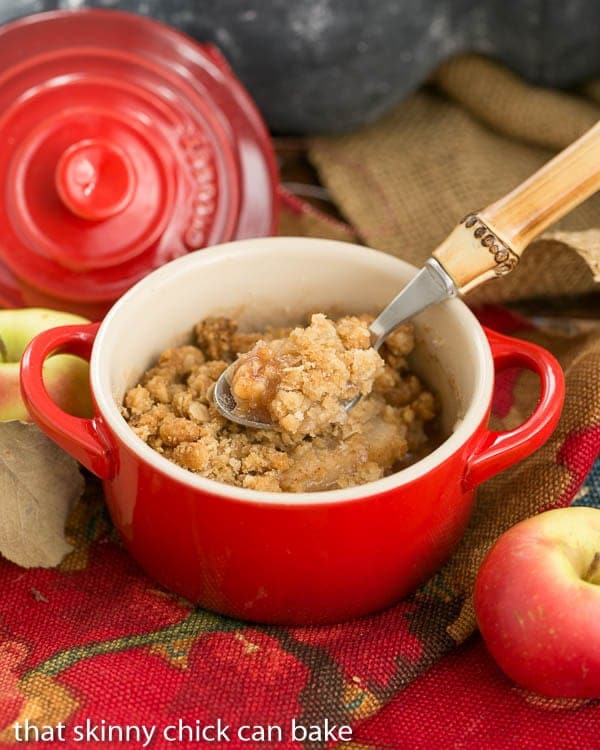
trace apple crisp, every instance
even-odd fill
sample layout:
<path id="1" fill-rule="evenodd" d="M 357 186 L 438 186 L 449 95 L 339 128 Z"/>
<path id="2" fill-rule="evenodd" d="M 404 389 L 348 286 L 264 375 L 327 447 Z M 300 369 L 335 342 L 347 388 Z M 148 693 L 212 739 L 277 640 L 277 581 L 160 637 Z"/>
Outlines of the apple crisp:
<path id="1" fill-rule="evenodd" d="M 315 313 L 306 328 L 268 328 L 261 332 L 241 332 L 231 318 L 215 317 L 203 320 L 194 327 L 193 343 L 164 351 L 155 365 L 144 374 L 139 384 L 126 393 L 121 412 L 135 433 L 152 448 L 187 470 L 217 481 L 256 490 L 274 492 L 307 492 L 344 488 L 373 481 L 395 471 L 428 449 L 426 425 L 435 419 L 437 408 L 433 395 L 409 369 L 406 358 L 415 345 L 412 324 L 404 324 L 389 337 L 379 353 L 371 348 L 368 327 L 372 316 L 346 316 L 334 321 Z M 272 429 L 252 429 L 233 423 L 220 415 L 210 397 L 217 378 L 241 354 L 230 387 L 240 407 L 253 417 L 274 423 Z M 362 397 L 348 413 L 342 405 L 358 394 Z"/>
<path id="2" fill-rule="evenodd" d="M 231 379 L 230 388 L 239 412 L 249 419 L 273 424 L 291 435 L 314 436 L 330 430 L 333 425 L 344 423 L 349 418 L 343 405 L 357 396 L 366 396 L 371 392 L 375 378 L 384 370 L 384 360 L 370 345 L 370 336 L 366 322 L 355 317 L 345 317 L 335 323 L 322 314 L 314 314 L 307 328 L 294 328 L 287 336 L 269 341 L 259 340 L 249 352 L 240 356 Z"/>

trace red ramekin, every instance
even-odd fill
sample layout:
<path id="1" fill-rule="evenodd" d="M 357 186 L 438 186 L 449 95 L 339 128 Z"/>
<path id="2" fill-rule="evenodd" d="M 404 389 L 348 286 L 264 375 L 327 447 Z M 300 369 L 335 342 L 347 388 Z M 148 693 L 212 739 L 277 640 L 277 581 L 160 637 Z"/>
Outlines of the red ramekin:
<path id="1" fill-rule="evenodd" d="M 124 394 L 167 346 L 184 342 L 195 322 L 210 314 L 233 314 L 243 326 L 298 322 L 307 311 L 363 312 L 380 310 L 415 273 L 415 268 L 391 256 L 355 245 L 316 239 L 278 237 L 229 243 L 175 260 L 141 280 L 116 303 L 101 324 L 61 327 L 36 336 L 22 360 L 22 393 L 33 418 L 48 435 L 103 480 L 110 514 L 128 550 L 149 575 L 171 590 L 211 610 L 242 619 L 270 623 L 320 623 L 340 621 L 384 608 L 414 589 L 443 563 L 465 530 L 477 485 L 541 447 L 558 422 L 564 396 L 564 379 L 558 362 L 541 347 L 483 330 L 467 307 L 456 299 L 429 309 L 415 319 L 418 342 L 411 364 L 439 394 L 448 439 L 428 456 L 402 471 L 366 485 L 316 493 L 267 493 L 221 484 L 186 471 L 155 452 L 133 433 L 118 410 Z M 77 419 L 62 412 L 49 398 L 41 378 L 44 359 L 60 351 L 90 357 L 90 383 L 95 406 L 94 420 Z M 541 396 L 533 415 L 517 429 L 498 433 L 488 429 L 495 370 L 515 366 L 533 370 L 541 379 Z"/>

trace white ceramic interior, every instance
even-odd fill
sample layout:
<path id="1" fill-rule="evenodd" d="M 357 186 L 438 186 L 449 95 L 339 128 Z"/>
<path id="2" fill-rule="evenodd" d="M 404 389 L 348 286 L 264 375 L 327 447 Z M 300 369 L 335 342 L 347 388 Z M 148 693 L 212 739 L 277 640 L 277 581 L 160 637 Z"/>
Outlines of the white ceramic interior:
<path id="1" fill-rule="evenodd" d="M 383 253 L 346 243 L 316 239 L 275 237 L 241 241 L 196 252 L 165 265 L 138 283 L 115 304 L 102 323 L 91 357 L 91 384 L 97 403 L 111 430 L 138 455 L 164 473 L 194 487 L 239 500 L 264 501 L 264 493 L 217 483 L 189 472 L 156 453 L 132 432 L 117 408 L 125 394 L 165 348 L 188 341 L 194 323 L 209 315 L 232 314 L 246 330 L 270 323 L 286 324 L 302 322 L 307 312 L 377 312 L 387 304 L 416 272 L 414 267 Z M 408 482 L 430 470 L 462 445 L 479 425 L 490 402 L 493 385 L 493 367 L 490 349 L 481 327 L 466 306 L 458 300 L 450 300 L 424 311 L 415 320 L 418 343 L 411 362 L 416 372 L 423 374 L 442 400 L 443 427 L 449 438 L 427 457 L 397 473 L 368 484 L 347 489 L 313 493 L 273 493 L 272 501 L 280 503 L 329 502 L 364 497 Z"/>

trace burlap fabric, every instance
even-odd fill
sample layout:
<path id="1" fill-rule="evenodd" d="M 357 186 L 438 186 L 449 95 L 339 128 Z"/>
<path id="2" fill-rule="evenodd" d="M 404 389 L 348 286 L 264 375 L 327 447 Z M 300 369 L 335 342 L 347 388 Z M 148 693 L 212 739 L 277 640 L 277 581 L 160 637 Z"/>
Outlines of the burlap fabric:
<path id="1" fill-rule="evenodd" d="M 141 741 L 94 738 L 82 743 L 75 731 L 90 721 L 96 737 L 108 727 L 144 726 L 157 729 L 147 748 L 195 748 L 206 744 L 185 738 L 167 743 L 161 733 L 179 722 L 192 726 L 220 721 L 229 728 L 229 741 L 210 743 L 212 748 L 352 748 L 352 750 L 426 750 L 462 747 L 468 750 L 596 748 L 600 730 L 599 702 L 543 701 L 514 687 L 486 656 L 478 640 L 474 648 L 458 645 L 475 628 L 469 596 L 479 561 L 501 532 L 520 519 L 549 507 L 567 505 L 578 497 L 600 507 L 600 492 L 581 486 L 600 449 L 600 339 L 594 331 L 569 337 L 550 336 L 502 308 L 487 306 L 477 311 L 483 322 L 506 333 L 534 339 L 555 351 L 566 371 L 567 401 L 557 432 L 544 448 L 514 468 L 483 485 L 465 538 L 448 564 L 425 587 L 387 611 L 337 626 L 313 628 L 261 627 L 224 618 L 194 608 L 191 604 L 157 587 L 124 552 L 108 520 L 97 483 L 88 478 L 87 493 L 69 517 L 68 536 L 74 548 L 57 570 L 22 570 L 0 559 L 0 748 L 15 748 L 14 723 L 28 720 L 37 727 L 64 725 L 64 740 L 32 742 L 27 747 L 42 748 L 141 748 Z M 311 154 L 352 227 L 336 223 L 295 200 L 286 200 L 281 232 L 351 239 L 356 231 L 367 241 L 418 263 L 471 206 L 483 205 L 519 180 L 549 154 L 525 141 L 526 133 L 535 134 L 533 112 L 508 118 L 509 106 L 520 97 L 526 109 L 537 96 L 538 121 L 542 124 L 544 107 L 549 112 L 563 102 L 567 109 L 581 110 L 581 128 L 567 115 L 561 129 L 560 117 L 546 114 L 545 145 L 570 139 L 595 119 L 593 103 L 543 91 L 534 95 L 497 67 L 467 60 L 447 66 L 436 76 L 436 89 L 415 96 L 381 124 L 349 137 L 314 143 Z M 569 224 L 584 233 L 550 241 L 535 251 L 546 260 L 544 275 L 494 285 L 495 299 L 560 290 L 565 293 L 592 288 L 593 273 L 583 259 L 567 247 L 565 238 L 594 252 L 593 215 L 582 208 Z M 530 375 L 509 370 L 498 377 L 493 409 L 497 428 L 515 425 L 535 403 L 536 383 Z M 355 739 L 351 744 L 327 741 L 296 742 L 289 732 L 295 720 L 300 726 L 351 724 Z M 235 733 L 243 725 L 282 727 L 282 741 L 241 741 Z M 461 101 L 447 93 L 459 87 L 456 78 L 472 80 Z M 494 110 L 502 133 L 491 130 L 490 123 Z"/>
<path id="2" fill-rule="evenodd" d="M 467 212 L 482 208 L 511 190 L 552 156 L 600 119 L 600 83 L 586 86 L 587 97 L 532 88 L 498 65 L 481 57 L 465 57 L 447 63 L 437 71 L 428 89 L 417 93 L 376 124 L 344 137 L 314 139 L 309 154 L 339 208 L 368 244 L 419 265 Z M 600 280 L 600 195 L 595 195 L 529 248 L 518 268 L 501 282 L 492 281 L 472 294 L 472 301 L 497 301 L 542 295 L 573 294 L 592 290 Z"/>

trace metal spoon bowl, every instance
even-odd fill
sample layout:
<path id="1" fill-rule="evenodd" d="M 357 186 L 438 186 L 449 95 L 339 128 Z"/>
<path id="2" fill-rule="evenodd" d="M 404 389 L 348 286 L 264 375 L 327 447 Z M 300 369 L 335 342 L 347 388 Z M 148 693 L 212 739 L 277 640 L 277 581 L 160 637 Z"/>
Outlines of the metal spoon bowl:
<path id="1" fill-rule="evenodd" d="M 390 302 L 369 327 L 372 345 L 378 351 L 389 335 L 404 322 L 431 305 L 455 296 L 458 291 L 453 281 L 436 260 L 432 258 L 427 261 L 425 265 L 399 294 Z M 247 427 L 258 429 L 273 429 L 273 423 L 250 419 L 241 412 L 231 391 L 230 382 L 237 363 L 233 362 L 221 375 L 214 386 L 212 398 L 220 414 L 229 420 Z M 344 408 L 347 412 L 356 405 L 362 396 L 358 395 L 344 404 Z"/>
<path id="2" fill-rule="evenodd" d="M 212 394 L 212 398 L 220 414 L 231 421 L 247 427 L 258 429 L 272 429 L 273 425 L 269 422 L 263 422 L 247 418 L 239 409 L 236 401 L 231 391 L 230 380 L 236 365 L 236 361 L 221 374 L 215 385 Z"/>

